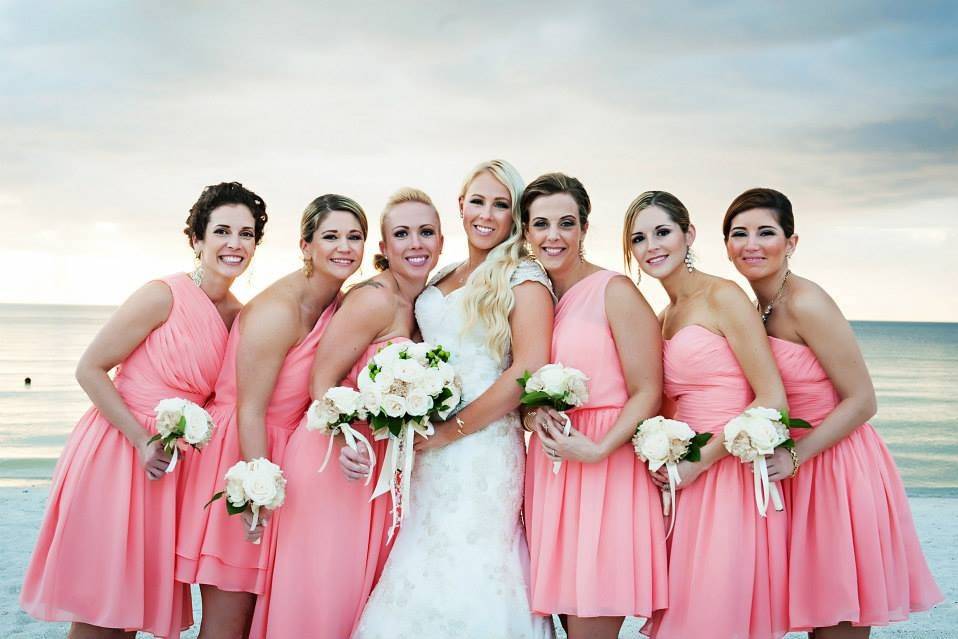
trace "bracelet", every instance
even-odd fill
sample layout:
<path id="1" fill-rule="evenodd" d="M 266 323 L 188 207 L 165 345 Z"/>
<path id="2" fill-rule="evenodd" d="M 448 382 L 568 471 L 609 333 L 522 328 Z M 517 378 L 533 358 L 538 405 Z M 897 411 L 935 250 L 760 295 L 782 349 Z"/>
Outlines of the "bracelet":
<path id="1" fill-rule="evenodd" d="M 464 437 L 468 435 L 464 430 L 465 424 L 461 418 L 457 414 L 454 418 L 457 425 L 457 431 L 460 437 Z"/>
<path id="2" fill-rule="evenodd" d="M 794 478 L 797 474 L 799 469 L 800 461 L 797 453 L 793 447 L 787 449 L 791 457 L 793 466 L 793 470 L 789 476 L 789 478 Z"/>
<path id="3" fill-rule="evenodd" d="M 538 410 L 530 410 L 525 416 L 522 421 L 522 425 L 523 429 L 527 432 L 533 432 L 533 429 L 528 427 L 526 421 L 530 417 L 534 419 L 537 416 Z"/>

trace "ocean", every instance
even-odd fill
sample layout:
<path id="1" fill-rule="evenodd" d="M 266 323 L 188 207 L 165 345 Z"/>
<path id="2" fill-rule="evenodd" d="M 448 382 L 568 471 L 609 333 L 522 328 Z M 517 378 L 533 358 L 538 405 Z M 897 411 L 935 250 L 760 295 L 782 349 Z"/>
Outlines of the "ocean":
<path id="1" fill-rule="evenodd" d="M 66 436 L 90 403 L 73 378 L 79 356 L 114 309 L 110 307 L 0 304 L 0 485 L 31 483 L 49 479 Z M 958 327 L 957 323 L 852 322 L 875 384 L 879 402 L 879 413 L 871 422 L 885 439 L 896 460 L 910 494 L 958 494 Z M 32 378 L 29 387 L 23 382 L 26 377 Z"/>

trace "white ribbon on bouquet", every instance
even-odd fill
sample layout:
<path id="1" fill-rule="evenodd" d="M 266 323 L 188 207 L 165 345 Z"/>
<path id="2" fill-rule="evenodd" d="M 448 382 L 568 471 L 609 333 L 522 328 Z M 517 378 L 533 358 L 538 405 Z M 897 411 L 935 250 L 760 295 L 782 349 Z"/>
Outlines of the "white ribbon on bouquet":
<path id="1" fill-rule="evenodd" d="M 571 428 L 572 426 L 570 418 L 565 414 L 567 413 L 559 411 L 563 418 L 565 422 L 562 432 L 563 436 L 568 437 L 571 433 Z M 559 471 L 562 464 L 562 460 L 553 462 L 553 474 L 558 474 Z"/>
<path id="2" fill-rule="evenodd" d="M 376 456 L 370 443 L 364 435 L 352 427 L 348 422 L 337 424 L 337 429 L 343 434 L 347 446 L 354 451 L 359 451 L 359 443 L 361 443 L 369 456 L 371 468 L 375 467 L 376 461 Z M 328 446 L 322 463 L 318 472 L 323 472 L 329 462 L 331 455 L 335 437 L 333 433 L 328 436 Z M 364 486 L 368 485 L 371 479 L 372 471 L 367 476 Z"/>
<path id="3" fill-rule="evenodd" d="M 675 520 L 674 511 L 676 503 L 676 486 L 681 484 L 681 477 L 677 470 L 677 464 L 667 461 L 666 466 L 669 483 L 668 492 L 662 490 L 663 510 L 663 515 L 671 517 L 668 531 L 666 537 L 668 539 L 673 529 Z"/>
<path id="4" fill-rule="evenodd" d="M 778 490 L 776 483 L 770 481 L 768 473 L 766 458 L 765 456 L 758 456 L 753 463 L 754 490 L 756 502 L 760 514 L 763 518 L 767 516 L 767 510 L 770 499 L 776 511 L 782 511 L 784 507 L 781 496 Z"/>
<path id="5" fill-rule="evenodd" d="M 399 527 L 408 508 L 410 492 L 412 470 L 415 456 L 414 444 L 417 433 L 426 439 L 435 433 L 432 423 L 426 420 L 424 424 L 411 419 L 405 423 L 399 436 L 393 435 L 387 428 L 375 434 L 375 440 L 388 439 L 387 449 L 384 458 L 384 463 L 370 501 L 388 492 L 390 493 L 392 502 L 392 523 L 387 534 L 387 544 L 391 541 L 395 530 Z M 373 470 L 371 466 L 370 477 Z"/>

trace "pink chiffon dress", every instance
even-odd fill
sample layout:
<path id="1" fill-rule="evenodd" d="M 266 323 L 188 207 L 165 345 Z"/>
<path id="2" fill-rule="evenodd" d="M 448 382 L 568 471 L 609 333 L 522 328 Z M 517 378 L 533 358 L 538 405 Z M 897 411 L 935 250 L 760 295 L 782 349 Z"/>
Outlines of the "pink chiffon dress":
<path id="1" fill-rule="evenodd" d="M 788 628 L 787 522 L 785 513 L 769 508 L 767 518 L 761 517 L 755 504 L 752 464 L 743 464 L 736 458 L 727 455 L 708 468 L 691 484 L 678 491 L 674 512 L 675 520 L 669 548 L 669 609 L 655 614 L 651 625 L 652 637 L 663 639 L 698 637 L 720 637 L 724 639 L 766 639 L 784 636 Z M 664 386 L 667 397 L 674 402 L 674 419 L 688 423 L 695 432 L 712 432 L 720 438 L 725 424 L 748 406 L 755 396 L 726 339 L 696 324 L 684 327 L 664 344 Z"/>
<path id="2" fill-rule="evenodd" d="M 651 481 L 647 468 L 637 458 L 629 442 L 600 462 L 589 464 L 564 460 L 557 475 L 553 473 L 553 463 L 544 453 L 539 437 L 532 436 L 528 453 L 525 487 L 525 520 L 531 559 L 531 609 L 538 614 L 568 614 L 580 617 L 629 616 L 648 617 L 668 604 L 668 587 L 665 531 L 660 492 Z M 589 402 L 567 412 L 574 428 L 596 441 L 600 440 L 613 426 L 629 396 L 612 332 L 604 309 L 607 284 L 620 274 L 603 269 L 582 279 L 564 294 L 556 306 L 551 360 L 580 370 L 588 376 Z"/>
<path id="3" fill-rule="evenodd" d="M 241 459 L 237 417 L 236 359 L 242 336 L 238 319 L 229 337 L 226 357 L 216 386 L 215 397 L 207 409 L 217 426 L 214 437 L 189 467 L 186 479 L 176 549 L 176 579 L 181 582 L 211 585 L 221 590 L 261 594 L 264 590 L 273 529 L 271 524 L 266 525 L 260 545 L 246 541 L 241 515 L 229 516 L 222 500 L 203 508 L 213 494 L 223 489 L 225 472 Z M 282 461 L 288 440 L 309 405 L 308 385 L 313 357 L 320 338 L 339 303 L 334 301 L 325 310 L 305 338 L 288 351 L 277 378 L 265 417 L 270 459 L 278 464 Z"/>
<path id="4" fill-rule="evenodd" d="M 283 465 L 288 480 L 286 502 L 274 518 L 275 556 L 265 594 L 258 599 L 251 638 L 309 637 L 313 639 L 342 639 L 350 636 L 381 573 L 391 545 L 387 545 L 387 532 L 391 522 L 389 496 L 370 501 L 376 483 L 378 464 L 368 485 L 361 481 L 347 481 L 339 468 L 338 453 L 344 442 L 341 437 L 335 441 L 329 463 L 322 473 L 317 472 L 329 446 L 328 436 L 305 429 L 305 418 L 290 439 Z M 378 342 L 370 345 L 340 385 L 356 388 L 358 376 L 369 360 L 387 342 Z M 369 440 L 378 460 L 384 459 L 387 441 L 374 441 L 367 423 L 357 423 L 352 426 Z M 408 341 L 404 338 L 393 338 L 392 343 Z"/>
<path id="5" fill-rule="evenodd" d="M 75 426 L 54 471 L 47 508 L 40 530 L 37 544 L 26 572 L 19 604 L 36 619 L 84 623 L 106 628 L 144 631 L 162 637 L 179 636 L 179 631 L 193 625 L 189 589 L 174 579 L 178 483 L 188 463 L 184 460 L 170 473 L 155 481 L 147 478 L 136 451 L 120 430 L 111 425 L 95 406 L 90 408 Z M 169 318 L 149 335 L 120 365 L 113 384 L 134 416 L 151 434 L 156 432 L 154 408 L 161 399 L 179 397 L 203 405 L 212 392 L 226 349 L 228 330 L 212 301 L 185 273 L 162 278 L 172 292 L 173 302 Z"/>
<path id="6" fill-rule="evenodd" d="M 786 509 L 790 522 L 789 557 L 789 614 L 791 630 L 802 631 L 849 622 L 857 626 L 879 626 L 906 619 L 910 612 L 926 610 L 943 599 L 922 553 L 901 479 L 890 453 L 874 428 L 865 422 L 838 443 L 802 464 L 796 477 L 783 482 Z M 769 340 L 785 385 L 790 413 L 818 426 L 831 412 L 841 399 L 810 347 L 775 338 Z M 791 435 L 796 441 L 811 431 L 793 428 Z"/>

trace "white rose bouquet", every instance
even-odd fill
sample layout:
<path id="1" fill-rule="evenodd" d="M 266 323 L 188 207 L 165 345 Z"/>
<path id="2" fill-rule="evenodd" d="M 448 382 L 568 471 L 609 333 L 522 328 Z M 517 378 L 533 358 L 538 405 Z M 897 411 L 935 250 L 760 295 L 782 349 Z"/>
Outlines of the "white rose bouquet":
<path id="1" fill-rule="evenodd" d="M 227 512 L 231 515 L 242 513 L 249 507 L 254 515 L 250 530 L 254 530 L 258 522 L 259 510 L 263 508 L 275 509 L 280 507 L 285 499 L 286 480 L 280 467 L 265 458 L 256 458 L 250 461 L 239 461 L 227 471 L 224 477 L 225 483 L 224 490 L 214 494 L 205 507 L 209 506 L 214 501 L 225 496 Z"/>
<path id="2" fill-rule="evenodd" d="M 752 407 L 728 422 L 724 428 L 724 445 L 730 454 L 740 459 L 742 463 L 753 462 L 755 500 L 762 518 L 766 516 L 768 503 L 770 498 L 776 511 L 782 511 L 784 507 L 777 485 L 769 481 L 766 456 L 772 454 L 776 447 L 794 448 L 794 443 L 789 434 L 789 428 L 811 428 L 809 424 L 803 420 L 788 417 L 787 412 L 763 407 Z"/>
<path id="3" fill-rule="evenodd" d="M 168 398 L 160 401 L 155 408 L 157 432 L 148 442 L 161 441 L 162 447 L 173 456 L 165 472 L 171 473 L 177 465 L 179 446 L 184 442 L 196 449 L 200 449 L 211 439 L 215 426 L 209 414 L 201 407 L 191 401 L 180 398 Z"/>
<path id="4" fill-rule="evenodd" d="M 587 377 L 582 371 L 557 363 L 545 365 L 532 374 L 527 371 L 517 381 L 523 390 L 520 401 L 524 406 L 547 406 L 561 412 L 565 420 L 563 435 L 568 436 L 571 431 L 571 422 L 564 411 L 583 405 L 588 400 Z M 557 474 L 562 462 L 553 463 L 553 472 Z"/>
<path id="5" fill-rule="evenodd" d="M 366 450 L 373 466 L 376 462 L 376 456 L 368 439 L 360 432 L 352 428 L 351 424 L 356 421 L 367 420 L 368 413 L 361 403 L 361 394 L 350 387 L 334 387 L 327 390 L 322 399 L 313 401 L 306 414 L 306 430 L 317 430 L 329 437 L 326 454 L 318 472 L 323 471 L 327 465 L 331 455 L 335 435 L 342 434 L 348 446 L 353 450 L 358 450 L 358 445 L 362 444 Z M 368 486 L 371 475 L 365 480 Z"/>
<path id="6" fill-rule="evenodd" d="M 403 507 L 408 504 L 411 474 L 414 460 L 414 441 L 416 434 L 427 438 L 434 433 L 431 419 L 446 420 L 461 402 L 461 382 L 454 368 L 448 362 L 451 355 L 440 346 L 407 342 L 387 345 L 373 356 L 358 378 L 359 395 L 358 399 L 359 407 L 368 417 L 376 440 L 388 439 L 384 465 L 373 493 L 373 499 L 389 491 L 393 501 L 393 523 L 388 534 L 389 540 L 403 519 Z"/>
<path id="7" fill-rule="evenodd" d="M 662 491 L 663 515 L 669 516 L 675 501 L 675 486 L 682 482 L 677 470 L 678 461 L 688 460 L 693 462 L 701 460 L 701 449 L 712 437 L 711 433 L 696 433 L 684 422 L 665 418 L 660 415 L 645 420 L 639 425 L 632 441 L 636 454 L 642 462 L 647 462 L 650 472 L 655 472 L 664 465 L 667 469 L 669 481 L 669 491 Z M 673 516 L 666 538 L 670 535 L 674 521 Z"/>

